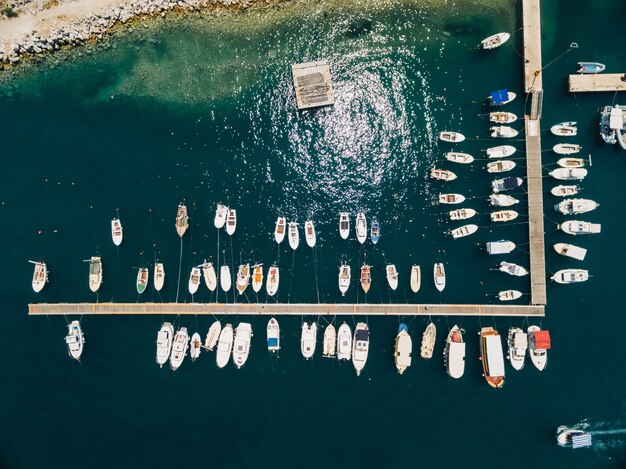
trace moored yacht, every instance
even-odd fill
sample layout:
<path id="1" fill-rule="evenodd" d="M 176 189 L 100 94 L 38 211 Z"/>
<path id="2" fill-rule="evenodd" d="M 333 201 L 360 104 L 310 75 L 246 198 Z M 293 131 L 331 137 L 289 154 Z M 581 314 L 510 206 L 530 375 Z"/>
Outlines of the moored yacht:
<path id="1" fill-rule="evenodd" d="M 486 250 L 489 255 L 507 254 L 511 252 L 515 249 L 516 245 L 512 241 L 504 240 L 499 240 L 497 241 L 491 241 L 486 244 Z"/>
<path id="2" fill-rule="evenodd" d="M 553 151 L 558 154 L 565 155 L 576 154 L 581 150 L 581 146 L 577 144 L 560 143 L 553 146 Z"/>
<path id="3" fill-rule="evenodd" d="M 459 143 L 465 140 L 465 136 L 463 134 L 456 132 L 448 131 L 444 131 L 440 133 L 439 137 L 441 141 L 453 143 Z"/>
<path id="4" fill-rule="evenodd" d="M 551 127 L 551 133 L 557 136 L 577 136 L 577 131 L 576 122 L 562 122 Z"/>
<path id="5" fill-rule="evenodd" d="M 200 334 L 196 331 L 192 336 L 190 346 L 190 358 L 193 363 L 200 355 L 202 347 L 202 342 Z"/>
<path id="6" fill-rule="evenodd" d="M 451 171 L 434 168 L 433 167 L 430 174 L 431 178 L 444 181 L 451 181 L 457 179 L 457 178 L 456 174 Z"/>
<path id="7" fill-rule="evenodd" d="M 460 208 L 462 209 L 458 209 L 449 211 L 449 216 L 450 220 L 463 220 L 471 218 L 477 214 L 477 213 L 474 209 L 468 208 Z"/>
<path id="8" fill-rule="evenodd" d="M 350 360 L 352 352 L 352 333 L 350 328 L 348 324 L 344 321 L 342 325 L 339 328 L 337 338 L 337 356 L 338 360 Z"/>
<path id="9" fill-rule="evenodd" d="M 393 264 L 388 264 L 386 267 L 386 275 L 389 286 L 392 290 L 396 290 L 398 286 L 398 273 L 395 265 Z"/>
<path id="10" fill-rule="evenodd" d="M 352 360 L 357 376 L 359 376 L 365 365 L 368 357 L 370 334 L 367 323 L 359 322 L 356 327 L 353 341 Z"/>
<path id="11" fill-rule="evenodd" d="M 503 194 L 491 194 L 488 200 L 492 206 L 502 207 L 506 207 L 514 205 L 520 201 L 511 196 Z"/>
<path id="12" fill-rule="evenodd" d="M 253 290 L 256 294 L 261 290 L 263 283 L 263 264 L 257 264 L 253 266 L 252 283 Z"/>
<path id="13" fill-rule="evenodd" d="M 538 370 L 543 371 L 547 364 L 547 350 L 551 348 L 551 341 L 549 331 L 545 330 L 541 330 L 538 326 L 532 326 L 528 327 L 529 354 L 532 362 Z"/>
<path id="14" fill-rule="evenodd" d="M 204 344 L 204 348 L 209 351 L 213 351 L 218 342 L 222 329 L 220 320 L 216 320 L 210 327 L 206 336 Z"/>
<path id="15" fill-rule="evenodd" d="M 498 294 L 498 299 L 501 301 L 512 301 L 518 299 L 522 296 L 521 292 L 517 290 L 503 290 L 505 291 L 500 291 Z"/>
<path id="16" fill-rule="evenodd" d="M 573 245 L 565 243 L 556 243 L 553 247 L 557 253 L 567 257 L 570 257 L 582 261 L 585 257 L 588 249 L 583 248 Z"/>
<path id="17" fill-rule="evenodd" d="M 338 279 L 339 289 L 343 297 L 348 289 L 350 284 L 351 276 L 351 269 L 349 265 L 348 266 L 345 262 L 340 266 Z"/>
<path id="18" fill-rule="evenodd" d="M 280 348 L 280 329 L 278 321 L 272 317 L 268 322 L 266 333 L 267 341 L 267 345 L 268 351 L 276 353 Z"/>
<path id="19" fill-rule="evenodd" d="M 370 232 L 370 238 L 373 244 L 377 244 L 380 238 L 381 232 L 380 227 L 380 223 L 376 220 L 378 219 L 373 219 L 372 222 Z"/>
<path id="20" fill-rule="evenodd" d="M 529 271 L 523 267 L 513 263 L 502 261 L 499 266 L 499 270 L 510 275 L 515 276 L 525 276 L 529 274 Z"/>
<path id="21" fill-rule="evenodd" d="M 228 265 L 222 265 L 220 269 L 220 283 L 222 290 L 226 292 L 229 291 L 232 285 L 232 280 L 230 272 L 230 269 Z"/>
<path id="22" fill-rule="evenodd" d="M 309 220 L 305 222 L 305 237 L 307 245 L 312 248 L 315 246 L 316 242 L 316 234 L 313 221 Z"/>
<path id="23" fill-rule="evenodd" d="M 491 92 L 487 99 L 488 104 L 492 106 L 501 106 L 509 103 L 513 101 L 516 97 L 516 93 L 512 92 L 507 89 L 503 89 Z"/>
<path id="24" fill-rule="evenodd" d="M 575 185 L 558 185 L 551 189 L 551 194 L 555 196 L 561 197 L 573 195 L 577 194 L 579 191 L 579 187 Z"/>
<path id="25" fill-rule="evenodd" d="M 518 187 L 522 185 L 523 181 L 520 177 L 508 177 L 507 178 L 499 179 L 492 181 L 492 189 L 496 194 L 504 191 L 511 190 Z"/>
<path id="26" fill-rule="evenodd" d="M 514 138 L 520 133 L 516 130 L 509 126 L 499 125 L 501 126 L 494 126 L 490 127 L 490 136 L 494 138 Z"/>
<path id="27" fill-rule="evenodd" d="M 323 340 L 323 356 L 329 358 L 333 358 L 336 353 L 336 343 L 337 343 L 335 327 L 330 322 L 325 329 Z"/>
<path id="28" fill-rule="evenodd" d="M 123 230 L 121 222 L 118 218 L 113 218 L 111 222 L 111 229 L 112 239 L 115 246 L 119 246 L 122 242 L 123 238 Z"/>
<path id="29" fill-rule="evenodd" d="M 276 224 L 274 234 L 274 238 L 277 244 L 281 244 L 284 239 L 286 232 L 286 218 L 284 217 L 278 216 Z"/>
<path id="30" fill-rule="evenodd" d="M 507 358 L 509 359 L 512 366 L 515 370 L 521 370 L 524 366 L 526 352 L 528 345 L 528 339 L 527 335 L 520 327 L 510 327 L 508 333 L 507 341 L 508 347 L 508 354 Z"/>
<path id="31" fill-rule="evenodd" d="M 315 351 L 316 345 L 316 340 L 317 326 L 315 322 L 311 323 L 310 326 L 307 322 L 303 322 L 302 326 L 301 341 L 301 351 L 303 356 L 307 360 L 313 356 Z"/>
<path id="32" fill-rule="evenodd" d="M 360 281 L 363 291 L 367 294 L 371 286 L 371 266 L 364 264 L 361 268 Z"/>
<path id="33" fill-rule="evenodd" d="M 438 199 L 439 203 L 444 204 L 457 204 L 461 203 L 465 201 L 465 197 L 461 194 L 453 193 L 448 193 L 444 194 L 440 193 L 438 197 Z"/>
<path id="34" fill-rule="evenodd" d="M 156 362 L 161 367 L 167 362 L 170 356 L 173 342 L 174 332 L 174 328 L 172 324 L 168 322 L 164 322 L 158 332 L 157 337 L 156 346 L 157 344 L 156 358 Z"/>
<path id="35" fill-rule="evenodd" d="M 203 279 L 208 289 L 212 292 L 216 290 L 217 286 L 217 276 L 212 262 L 207 262 L 205 261 L 202 265 L 202 269 Z"/>
<path id="36" fill-rule="evenodd" d="M 157 292 L 161 290 L 164 285 L 165 274 L 164 267 L 164 263 L 156 262 L 154 266 L 154 274 L 153 276 L 154 288 Z"/>
<path id="37" fill-rule="evenodd" d="M 408 328 L 405 323 L 401 323 L 396 337 L 394 353 L 395 363 L 397 370 L 401 374 L 411 365 L 412 357 L 412 340 L 408 332 Z"/>
<path id="38" fill-rule="evenodd" d="M 490 147 L 486 151 L 488 158 L 502 158 L 512 156 L 516 152 L 516 148 L 510 145 L 499 145 L 501 146 Z"/>
<path id="39" fill-rule="evenodd" d="M 588 280 L 589 274 L 587 270 L 581 269 L 563 269 L 558 271 L 553 275 L 552 275 L 551 279 L 560 284 L 567 284 L 584 282 Z"/>
<path id="40" fill-rule="evenodd" d="M 339 229 L 340 235 L 342 239 L 347 239 L 349 235 L 350 229 L 350 220 L 349 213 L 347 212 L 341 212 L 340 215 L 339 225 Z"/>
<path id="41" fill-rule="evenodd" d="M 185 327 L 181 327 L 175 335 L 174 337 L 170 359 L 170 366 L 173 371 L 175 371 L 179 368 L 183 361 L 187 353 L 189 345 L 189 338 L 187 330 Z"/>
<path id="42" fill-rule="evenodd" d="M 48 280 L 48 273 L 46 263 L 42 261 L 37 262 L 33 261 L 28 261 L 35 265 L 31 284 L 33 289 L 36 293 L 40 292 L 44 287 Z"/>
<path id="43" fill-rule="evenodd" d="M 190 294 L 195 294 L 199 287 L 201 280 L 201 272 L 199 267 L 193 267 L 190 273 L 188 284 L 188 289 Z"/>
<path id="44" fill-rule="evenodd" d="M 474 224 L 468 224 L 454 229 L 450 231 L 451 236 L 456 239 L 468 236 L 474 233 L 478 230 L 478 226 Z"/>
<path id="45" fill-rule="evenodd" d="M 84 342 L 85 342 L 83 333 L 79 321 L 75 320 L 68 324 L 68 333 L 65 339 L 68 349 L 68 355 L 79 362 L 83 351 Z"/>
<path id="46" fill-rule="evenodd" d="M 490 213 L 490 217 L 492 222 L 506 222 L 511 221 L 517 218 L 519 214 L 513 210 L 503 210 Z"/>
<path id="47" fill-rule="evenodd" d="M 139 268 L 138 271 L 136 282 L 136 287 L 138 294 L 142 294 L 145 290 L 147 286 L 149 277 L 149 273 L 148 268 Z"/>
<path id="48" fill-rule="evenodd" d="M 483 375 L 490 386 L 494 388 L 503 388 L 505 377 L 504 359 L 501 340 L 498 332 L 491 327 L 482 327 L 480 333 L 480 352 L 483 369 Z"/>
<path id="49" fill-rule="evenodd" d="M 360 244 L 364 244 L 367 237 L 367 225 L 366 218 L 364 212 L 359 212 L 356 218 L 356 222 L 355 226 L 357 239 Z"/>
<path id="50" fill-rule="evenodd" d="M 214 219 L 214 224 L 215 228 L 220 229 L 224 227 L 228 213 L 229 209 L 228 207 L 220 203 L 217 204 L 216 213 Z"/>
<path id="51" fill-rule="evenodd" d="M 444 157 L 449 161 L 456 163 L 465 164 L 469 164 L 474 161 L 474 157 L 470 154 L 459 152 L 447 152 Z"/>
<path id="52" fill-rule="evenodd" d="M 216 359 L 216 364 L 219 368 L 223 368 L 227 365 L 230 358 L 233 346 L 234 332 L 231 324 L 226 324 L 220 333 L 217 346 Z"/>
<path id="53" fill-rule="evenodd" d="M 438 291 L 442 292 L 445 288 L 446 284 L 446 280 L 445 269 L 443 263 L 435 263 L 433 267 L 433 272 L 434 282 L 436 287 Z"/>
<path id="54" fill-rule="evenodd" d="M 466 345 L 463 339 L 461 329 L 456 325 L 454 325 L 449 332 L 446 341 L 444 352 L 444 361 L 448 375 L 456 379 L 460 378 L 464 373 L 465 359 Z"/>
<path id="55" fill-rule="evenodd" d="M 500 47 L 509 40 L 510 34 L 506 32 L 502 32 L 493 35 L 486 38 L 481 41 L 481 47 L 486 50 L 494 49 Z"/>
<path id="56" fill-rule="evenodd" d="M 574 220 L 570 220 L 561 224 L 557 226 L 557 229 L 561 229 L 565 233 L 573 235 L 596 234 L 601 233 L 601 225 L 587 222 Z"/>
<path id="57" fill-rule="evenodd" d="M 557 165 L 563 168 L 581 168 L 585 166 L 585 161 L 583 158 L 563 157 L 565 158 L 561 158 L 557 161 Z"/>
<path id="58" fill-rule="evenodd" d="M 517 117 L 514 113 L 508 112 L 489 112 L 489 118 L 490 122 L 502 124 L 511 123 L 516 121 Z"/>
<path id="59" fill-rule="evenodd" d="M 295 251 L 299 245 L 299 239 L 298 222 L 288 222 L 288 238 L 290 247 Z"/>
<path id="60" fill-rule="evenodd" d="M 279 267 L 275 264 L 270 267 L 268 274 L 268 278 L 266 284 L 266 291 L 269 296 L 273 296 L 276 294 L 279 284 Z"/>
<path id="61" fill-rule="evenodd" d="M 248 286 L 250 281 L 250 268 L 249 264 L 243 264 L 239 266 L 237 275 L 236 284 L 236 288 L 240 296 L 244 293 Z"/>
<path id="62" fill-rule="evenodd" d="M 578 68 L 577 73 L 586 74 L 595 74 L 603 72 L 606 68 L 604 64 L 596 62 L 578 62 L 579 70 Z"/>
<path id="63" fill-rule="evenodd" d="M 598 203 L 592 200 L 588 199 L 565 199 L 560 202 L 554 206 L 555 211 L 558 211 L 565 215 L 580 214 L 588 212 L 596 209 L 599 205 Z"/>
<path id="64" fill-rule="evenodd" d="M 99 289 L 102 283 L 103 272 L 101 258 L 98 256 L 92 256 L 89 261 L 89 287 L 92 292 L 97 292 Z"/>
<path id="65" fill-rule="evenodd" d="M 419 265 L 413 265 L 411 269 L 410 280 L 410 285 L 411 289 L 414 293 L 418 292 L 421 286 L 421 269 Z"/>
<path id="66" fill-rule="evenodd" d="M 431 321 L 427 326 L 423 334 L 422 339 L 420 352 L 422 358 L 428 359 L 432 358 L 436 337 L 436 328 L 435 324 Z"/>
<path id="67" fill-rule="evenodd" d="M 237 223 L 237 219 L 236 210 L 234 209 L 229 208 L 227 217 L 226 222 L 226 231 L 228 235 L 232 236 L 234 233 L 236 229 Z"/>
<path id="68" fill-rule="evenodd" d="M 183 237 L 189 226 L 188 222 L 189 220 L 187 211 L 187 207 L 182 203 L 178 205 L 177 214 L 175 222 L 176 229 L 179 236 L 181 238 Z"/>
<path id="69" fill-rule="evenodd" d="M 501 173 L 510 171 L 516 167 L 516 163 L 511 160 L 498 160 L 493 162 L 488 163 L 486 167 L 488 173 Z"/>
<path id="70" fill-rule="evenodd" d="M 251 343 L 252 331 L 251 324 L 243 322 L 235 328 L 235 333 L 233 347 L 233 361 L 238 369 L 242 367 L 248 359 Z"/>
<path id="71" fill-rule="evenodd" d="M 560 167 L 548 173 L 551 176 L 555 179 L 560 180 L 582 180 L 586 177 L 587 173 L 587 169 L 583 168 L 564 168 Z"/>

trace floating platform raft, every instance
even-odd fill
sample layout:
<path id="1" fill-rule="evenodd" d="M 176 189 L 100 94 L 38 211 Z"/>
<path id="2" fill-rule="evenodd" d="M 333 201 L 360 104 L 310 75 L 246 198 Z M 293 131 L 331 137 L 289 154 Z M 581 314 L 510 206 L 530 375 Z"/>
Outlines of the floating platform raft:
<path id="1" fill-rule="evenodd" d="M 609 74 L 605 74 L 583 74 L 569 75 L 569 92 L 603 92 L 626 91 L 626 73 Z"/>
<path id="2" fill-rule="evenodd" d="M 328 60 L 319 61 L 292 65 L 292 72 L 298 110 L 330 105 L 334 104 L 334 100 L 330 70 Z"/>

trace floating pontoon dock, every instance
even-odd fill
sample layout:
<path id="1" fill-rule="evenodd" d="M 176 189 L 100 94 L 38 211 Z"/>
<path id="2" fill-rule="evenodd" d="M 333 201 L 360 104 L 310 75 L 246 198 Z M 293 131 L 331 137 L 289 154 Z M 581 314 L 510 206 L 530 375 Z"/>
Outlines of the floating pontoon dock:
<path id="1" fill-rule="evenodd" d="M 576 74 L 569 75 L 569 92 L 605 92 L 626 91 L 626 73 L 619 73 L 617 74 Z"/>
<path id="2" fill-rule="evenodd" d="M 327 60 L 312 62 L 292 65 L 292 72 L 298 109 L 305 109 L 330 105 L 334 104 L 334 99 L 329 64 Z"/>

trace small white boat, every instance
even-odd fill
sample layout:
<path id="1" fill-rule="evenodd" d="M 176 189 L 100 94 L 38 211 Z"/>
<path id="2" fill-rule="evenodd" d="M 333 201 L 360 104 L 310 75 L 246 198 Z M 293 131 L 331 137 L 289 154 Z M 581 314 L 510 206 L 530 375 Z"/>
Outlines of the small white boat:
<path id="1" fill-rule="evenodd" d="M 189 226 L 188 221 L 189 221 L 187 209 L 185 205 L 181 203 L 178 207 L 177 212 L 175 223 L 176 228 L 178 235 L 182 238 L 187 230 Z"/>
<path id="2" fill-rule="evenodd" d="M 547 364 L 547 350 L 551 348 L 551 341 L 549 331 L 543 331 L 537 326 L 534 325 L 527 328 L 529 347 L 529 354 L 532 362 L 538 370 L 543 371 Z"/>
<path id="3" fill-rule="evenodd" d="M 500 173 L 507 172 L 515 168 L 516 164 L 514 161 L 508 160 L 500 160 L 488 163 L 486 168 L 489 173 Z"/>
<path id="4" fill-rule="evenodd" d="M 341 212 L 340 215 L 339 225 L 339 229 L 340 235 L 342 239 L 347 239 L 349 235 L 350 229 L 350 220 L 349 213 L 345 212 Z"/>
<path id="5" fill-rule="evenodd" d="M 596 234 L 601 233 L 601 224 L 596 224 L 582 221 L 572 220 L 561 224 L 557 226 L 557 229 L 561 229 L 565 233 L 573 235 Z"/>
<path id="6" fill-rule="evenodd" d="M 513 101 L 517 97 L 516 93 L 503 89 L 505 90 L 499 90 L 491 93 L 487 98 L 487 102 L 492 106 L 502 106 L 507 104 Z"/>
<path id="7" fill-rule="evenodd" d="M 170 366 L 173 371 L 175 371 L 179 368 L 188 352 L 189 344 L 189 338 L 187 330 L 185 327 L 181 327 L 175 335 L 174 337 L 170 359 Z"/>
<path id="8" fill-rule="evenodd" d="M 193 267 L 190 273 L 188 284 L 188 289 L 190 294 L 195 294 L 199 287 L 201 280 L 201 272 L 199 267 Z"/>
<path id="9" fill-rule="evenodd" d="M 419 265 L 413 265 L 411 269 L 410 280 L 410 286 L 413 292 L 416 293 L 418 292 L 421 286 L 421 269 Z"/>
<path id="10" fill-rule="evenodd" d="M 451 193 L 443 194 L 440 193 L 438 199 L 440 204 L 459 204 L 465 201 L 465 197 L 463 195 L 455 193 Z"/>
<path id="11" fill-rule="evenodd" d="M 272 317 L 268 322 L 266 334 L 267 340 L 267 345 L 268 351 L 276 353 L 280 348 L 280 329 L 278 321 Z"/>
<path id="12" fill-rule="evenodd" d="M 461 208 L 463 209 L 459 209 L 453 210 L 449 212 L 449 216 L 450 220 L 463 220 L 471 218 L 476 215 L 477 212 L 475 210 L 466 208 Z"/>
<path id="13" fill-rule="evenodd" d="M 490 194 L 489 201 L 492 206 L 505 207 L 511 206 L 519 203 L 519 200 L 511 196 L 503 194 Z"/>
<path id="14" fill-rule="evenodd" d="M 229 207 L 226 223 L 226 231 L 228 235 L 232 236 L 236 230 L 237 220 L 236 210 L 234 209 L 230 209 Z"/>
<path id="15" fill-rule="evenodd" d="M 190 358 L 193 363 L 200 355 L 202 347 L 202 342 L 200 334 L 196 331 L 191 338 L 190 351 Z"/>
<path id="16" fill-rule="evenodd" d="M 587 170 L 583 168 L 558 168 L 548 173 L 549 175 L 558 180 L 583 180 L 587 174 Z"/>
<path id="17" fill-rule="evenodd" d="M 562 122 L 551 127 L 551 133 L 557 136 L 577 136 L 577 131 L 576 122 Z"/>
<path id="18" fill-rule="evenodd" d="M 205 261 L 202 265 L 202 269 L 203 279 L 207 288 L 212 292 L 216 290 L 217 286 L 217 277 L 215 269 L 212 263 Z"/>
<path id="19" fill-rule="evenodd" d="M 510 145 L 500 145 L 502 146 L 489 147 L 486 151 L 488 158 L 503 158 L 511 156 L 516 152 L 516 148 Z"/>
<path id="20" fill-rule="evenodd" d="M 445 269 L 443 263 L 435 263 L 433 268 L 433 272 L 434 282 L 436 287 L 438 291 L 442 292 L 445 288 L 446 284 L 446 280 Z"/>
<path id="21" fill-rule="evenodd" d="M 500 291 L 498 294 L 498 299 L 501 301 L 512 301 L 518 299 L 522 296 L 522 292 L 515 290 L 503 290 L 505 291 Z"/>
<path id="22" fill-rule="evenodd" d="M 164 267 L 164 263 L 156 262 L 154 266 L 154 272 L 153 279 L 154 287 L 156 291 L 161 291 L 164 285 L 165 274 Z"/>
<path id="23" fill-rule="evenodd" d="M 412 340 L 408 332 L 408 328 L 405 323 L 401 323 L 396 337 L 394 353 L 395 363 L 397 370 L 401 375 L 411 365 L 412 357 Z"/>
<path id="24" fill-rule="evenodd" d="M 496 241 L 493 241 L 486 243 L 486 250 L 490 256 L 491 255 L 506 254 L 511 252 L 515 249 L 516 245 L 512 242 L 507 240 L 500 240 Z"/>
<path id="25" fill-rule="evenodd" d="M 500 192 L 514 189 L 522 185 L 523 181 L 520 177 L 508 177 L 507 178 L 499 179 L 492 181 L 492 189 L 496 194 Z"/>
<path id="26" fill-rule="evenodd" d="M 229 291 L 232 285 L 232 280 L 229 266 L 227 265 L 223 265 L 220 269 L 220 283 L 222 290 L 226 292 Z"/>
<path id="27" fill-rule="evenodd" d="M 441 140 L 445 142 L 455 143 L 459 143 L 465 140 L 465 136 L 460 133 L 456 132 L 448 131 L 442 131 L 439 136 L 440 140 Z"/>
<path id="28" fill-rule="evenodd" d="M 365 215 L 362 211 L 357 214 L 355 227 L 356 231 L 356 236 L 359 243 L 363 244 L 367 238 L 367 224 Z"/>
<path id="29" fill-rule="evenodd" d="M 276 294 L 279 284 L 279 269 L 277 265 L 272 265 L 268 272 L 268 278 L 266 284 L 266 291 L 269 296 L 273 296 Z"/>
<path id="30" fill-rule="evenodd" d="M 503 387 L 505 379 L 504 357 L 501 340 L 498 332 L 491 327 L 483 327 L 479 333 L 480 337 L 480 359 L 482 363 L 483 371 L 483 375 L 490 386 L 497 389 Z"/>
<path id="31" fill-rule="evenodd" d="M 315 351 L 316 345 L 316 340 L 317 326 L 315 322 L 310 325 L 305 321 L 302 326 L 301 341 L 301 351 L 303 356 L 307 360 L 313 356 Z"/>
<path id="32" fill-rule="evenodd" d="M 251 324 L 242 322 L 235 328 L 235 333 L 233 347 L 233 362 L 239 370 L 244 365 L 248 358 L 251 345 L 252 331 Z"/>
<path id="33" fill-rule="evenodd" d="M 396 290 L 398 286 L 398 273 L 395 265 L 391 264 L 390 264 L 386 266 L 386 274 L 387 280 L 389 285 L 392 290 Z"/>
<path id="34" fill-rule="evenodd" d="M 514 113 L 508 112 L 489 112 L 489 118 L 490 122 L 501 124 L 512 123 L 516 121 L 518 117 Z"/>
<path id="35" fill-rule="evenodd" d="M 435 324 L 431 321 L 427 326 L 423 334 L 420 352 L 422 358 L 428 359 L 432 358 L 436 337 L 436 328 Z"/>
<path id="36" fill-rule="evenodd" d="M 558 160 L 557 163 L 560 167 L 565 168 L 581 168 L 585 166 L 585 160 L 582 158 L 565 157 Z"/>
<path id="37" fill-rule="evenodd" d="M 218 342 L 221 331 L 222 329 L 220 320 L 216 320 L 210 327 L 207 333 L 204 344 L 204 348 L 209 351 L 213 351 Z"/>
<path id="38" fill-rule="evenodd" d="M 370 334 L 367 323 L 360 322 L 356 326 L 353 342 L 352 361 L 357 375 L 359 377 L 367 361 L 369 348 Z"/>
<path id="39" fill-rule="evenodd" d="M 558 211 L 565 215 L 580 214 L 588 212 L 596 209 L 599 205 L 598 203 L 592 200 L 588 199 L 565 199 L 560 202 L 554 206 L 555 211 Z"/>
<path id="40" fill-rule="evenodd" d="M 240 296 L 244 293 L 248 286 L 250 281 L 250 268 L 249 264 L 243 264 L 239 266 L 236 279 L 236 288 Z"/>
<path id="41" fill-rule="evenodd" d="M 339 270 L 338 283 L 340 292 L 344 297 L 348 289 L 350 284 L 351 278 L 351 267 L 344 262 L 340 267 Z"/>
<path id="42" fill-rule="evenodd" d="M 344 321 L 340 327 L 338 331 L 337 340 L 337 356 L 338 360 L 350 360 L 352 352 L 352 333 L 350 328 L 348 324 Z"/>
<path id="43" fill-rule="evenodd" d="M 257 264 L 253 266 L 252 281 L 252 287 L 254 292 L 257 293 L 261 290 L 263 283 L 263 264 Z"/>
<path id="44" fill-rule="evenodd" d="M 528 347 L 528 336 L 520 327 L 516 327 L 509 328 L 507 341 L 508 347 L 508 354 L 507 358 L 509 359 L 512 366 L 515 370 L 521 370 L 524 366 L 526 351 Z"/>
<path id="45" fill-rule="evenodd" d="M 174 333 L 174 328 L 172 324 L 168 322 L 164 322 L 158 332 L 157 337 L 156 346 L 157 344 L 156 358 L 156 362 L 161 367 L 167 362 L 170 356 L 173 343 Z"/>
<path id="46" fill-rule="evenodd" d="M 284 239 L 286 232 L 286 217 L 282 217 L 278 216 L 276 224 L 274 234 L 274 238 L 276 242 L 276 243 L 281 244 Z"/>
<path id="47" fill-rule="evenodd" d="M 513 263 L 502 261 L 499 265 L 499 270 L 510 275 L 515 276 L 525 276 L 529 274 L 529 271 L 523 267 Z"/>
<path id="48" fill-rule="evenodd" d="M 42 261 L 37 262 L 33 261 L 28 261 L 34 265 L 34 271 L 31 284 L 33 289 L 36 293 L 40 292 L 44 287 L 48 280 L 48 275 L 46 263 Z"/>
<path id="49" fill-rule="evenodd" d="M 139 268 L 138 271 L 136 282 L 136 287 L 138 294 L 142 294 L 145 290 L 147 286 L 149 278 L 149 273 L 148 268 Z"/>
<path id="50" fill-rule="evenodd" d="M 375 246 L 378 242 L 380 238 L 381 234 L 380 223 L 376 220 L 378 219 L 373 219 L 371 224 L 370 235 L 370 239 Z"/>
<path id="51" fill-rule="evenodd" d="M 337 341 L 335 328 L 332 324 L 328 324 L 325 330 L 323 338 L 323 356 L 329 358 L 333 358 L 336 353 L 336 347 Z"/>
<path id="52" fill-rule="evenodd" d="M 577 73 L 586 74 L 595 74 L 600 73 L 604 71 L 606 67 L 604 64 L 596 62 L 578 62 L 579 70 L 578 68 Z"/>
<path id="53" fill-rule="evenodd" d="M 494 138 L 513 138 L 518 136 L 519 132 L 511 127 L 502 125 L 503 126 L 494 126 L 490 127 L 490 136 Z"/>
<path id="54" fill-rule="evenodd" d="M 466 344 L 463 340 L 461 329 L 456 325 L 454 325 L 449 332 L 446 341 L 446 345 L 444 351 L 444 361 L 448 375 L 456 379 L 461 378 L 464 373 Z"/>
<path id="55" fill-rule="evenodd" d="M 224 368 L 228 363 L 232 353 L 234 336 L 234 332 L 231 324 L 226 324 L 220 333 L 217 346 L 216 357 L 216 365 L 220 368 Z"/>
<path id="56" fill-rule="evenodd" d="M 313 221 L 309 220 L 305 222 L 305 229 L 304 227 L 305 235 L 305 239 L 308 246 L 312 248 L 315 246 L 316 242 L 316 234 Z"/>
<path id="57" fill-rule="evenodd" d="M 559 428 L 560 431 L 557 436 L 557 441 L 560 446 L 565 447 L 570 447 L 574 449 L 592 446 L 592 435 L 582 430 L 569 428 L 565 428 L 562 430 Z"/>
<path id="58" fill-rule="evenodd" d="M 582 261 L 585 257 L 588 249 L 583 248 L 573 245 L 565 243 L 556 243 L 553 247 L 557 253 L 564 256 L 573 258 Z"/>
<path id="59" fill-rule="evenodd" d="M 579 191 L 579 187 L 575 185 L 558 185 L 551 189 L 552 195 L 561 197 L 573 195 L 577 194 Z"/>
<path id="60" fill-rule="evenodd" d="M 494 49 L 499 47 L 508 41 L 510 37 L 510 33 L 503 32 L 502 33 L 498 33 L 488 37 L 482 40 L 481 43 L 482 48 L 486 50 Z"/>
<path id="61" fill-rule="evenodd" d="M 558 154 L 565 155 L 569 155 L 578 153 L 582 147 L 577 144 L 573 144 L 561 143 L 553 146 L 553 151 Z"/>
<path id="62" fill-rule="evenodd" d="M 363 291 L 367 294 L 371 286 L 371 266 L 364 264 L 361 268 L 360 277 L 360 281 Z"/>
<path id="63" fill-rule="evenodd" d="M 589 274 L 587 270 L 581 269 L 563 269 L 556 272 L 551 278 L 551 279 L 560 284 L 567 284 L 584 282 L 589 279 Z"/>
<path id="64" fill-rule="evenodd" d="M 111 222 L 111 227 L 112 239 L 115 246 L 119 246 L 122 242 L 123 238 L 123 230 L 120 219 L 114 218 Z"/>
<path id="65" fill-rule="evenodd" d="M 78 361 L 80 360 L 83 350 L 85 340 L 79 321 L 75 320 L 68 324 L 68 333 L 65 339 L 68 348 L 68 352 L 69 356 Z"/>
<path id="66" fill-rule="evenodd" d="M 511 210 L 503 210 L 490 213 L 490 217 L 492 222 L 507 222 L 516 219 L 519 215 L 517 211 Z"/>
<path id="67" fill-rule="evenodd" d="M 457 179 L 457 178 L 456 174 L 451 171 L 438 169 L 437 168 L 433 168 L 430 174 L 431 178 L 444 181 L 451 181 Z"/>
<path id="68" fill-rule="evenodd" d="M 299 245 L 299 239 L 298 222 L 289 222 L 288 227 L 288 238 L 290 247 L 295 251 Z"/>
<path id="69" fill-rule="evenodd" d="M 474 161 L 474 157 L 470 154 L 458 152 L 449 152 L 445 154 L 445 158 L 449 161 L 462 164 L 469 164 Z"/>
<path id="70" fill-rule="evenodd" d="M 218 202 L 214 219 L 214 224 L 215 228 L 220 229 L 224 227 L 228 213 L 229 209 L 228 207 Z"/>
<path id="71" fill-rule="evenodd" d="M 89 287 L 92 292 L 97 292 L 102 284 L 103 272 L 101 258 L 98 256 L 93 256 L 89 261 Z"/>
<path id="72" fill-rule="evenodd" d="M 451 230 L 450 232 L 453 238 L 456 239 L 468 236 L 474 233 L 478 230 L 478 226 L 474 224 L 468 224 Z"/>

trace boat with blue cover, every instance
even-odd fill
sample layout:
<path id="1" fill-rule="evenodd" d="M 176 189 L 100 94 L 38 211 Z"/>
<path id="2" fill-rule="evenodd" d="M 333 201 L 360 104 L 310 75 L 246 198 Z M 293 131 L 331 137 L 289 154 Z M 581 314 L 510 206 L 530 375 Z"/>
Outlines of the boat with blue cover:
<path id="1" fill-rule="evenodd" d="M 516 98 L 516 93 L 512 92 L 507 89 L 502 89 L 491 92 L 487 99 L 488 103 L 492 106 L 501 106 L 509 103 Z"/>
<path id="2" fill-rule="evenodd" d="M 600 73 L 604 71 L 606 67 L 604 64 L 595 62 L 578 62 L 579 70 L 578 68 L 577 73 L 586 74 L 595 74 Z"/>
<path id="3" fill-rule="evenodd" d="M 380 223 L 376 220 L 378 219 L 373 219 L 370 232 L 370 237 L 373 244 L 377 244 L 380 238 Z"/>
<path id="4" fill-rule="evenodd" d="M 520 186 L 523 182 L 522 178 L 516 177 L 509 177 L 501 179 L 495 180 L 492 183 L 492 188 L 495 194 L 500 192 L 511 190 Z"/>

